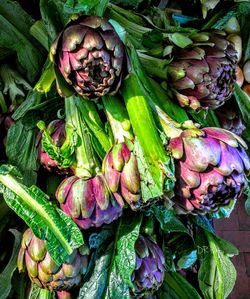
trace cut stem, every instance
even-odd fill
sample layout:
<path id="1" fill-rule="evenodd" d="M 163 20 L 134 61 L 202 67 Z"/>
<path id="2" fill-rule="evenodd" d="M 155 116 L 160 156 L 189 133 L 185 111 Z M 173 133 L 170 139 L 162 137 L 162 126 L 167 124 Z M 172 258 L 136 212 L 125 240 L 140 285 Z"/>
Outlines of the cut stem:
<path id="1" fill-rule="evenodd" d="M 102 98 L 106 113 L 109 122 L 114 136 L 115 142 L 116 143 L 120 143 L 125 142 L 126 139 L 133 140 L 134 137 L 132 132 L 131 123 L 125 107 L 124 106 L 120 98 L 112 96 L 105 96 Z"/>

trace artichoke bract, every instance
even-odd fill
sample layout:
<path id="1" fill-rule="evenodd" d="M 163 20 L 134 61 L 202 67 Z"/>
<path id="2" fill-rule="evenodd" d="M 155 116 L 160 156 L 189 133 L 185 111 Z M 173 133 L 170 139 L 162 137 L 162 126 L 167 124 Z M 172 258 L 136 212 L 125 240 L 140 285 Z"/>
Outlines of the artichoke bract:
<path id="1" fill-rule="evenodd" d="M 221 107 L 215 111 L 221 125 L 221 127 L 234 133 L 240 136 L 245 129 L 245 128 L 244 124 L 243 124 L 239 109 L 238 108 L 235 103 L 230 101 L 228 101 Z"/>
<path id="2" fill-rule="evenodd" d="M 137 210 L 141 205 L 140 174 L 138 168 L 136 156 L 133 153 L 133 145 L 131 141 L 126 141 L 128 142 L 119 143 L 113 146 L 106 155 L 103 162 L 103 171 L 109 187 L 117 201 L 121 203 L 124 199 L 128 203 L 133 210 Z"/>
<path id="3" fill-rule="evenodd" d="M 88 264 L 88 259 L 87 250 L 83 255 L 80 251 L 80 249 L 75 249 L 73 252 L 62 265 L 58 266 L 53 260 L 49 254 L 45 246 L 45 241 L 40 239 L 35 236 L 30 228 L 24 232 L 17 262 L 18 266 L 19 272 L 23 271 L 27 269 L 30 278 L 32 282 L 42 288 L 48 289 L 51 291 L 57 291 L 68 290 L 75 286 L 79 285 L 82 278 L 82 275 L 86 273 Z"/>
<path id="4" fill-rule="evenodd" d="M 71 85 L 78 94 L 88 99 L 93 99 L 108 94 L 115 94 L 119 88 L 122 78 L 125 73 L 127 68 L 126 64 L 127 60 L 124 46 L 113 26 L 106 20 L 97 16 L 82 16 L 75 20 L 70 21 L 55 41 L 51 48 L 51 55 L 56 67 L 69 85 Z M 62 93 L 58 84 L 59 93 Z"/>
<path id="5" fill-rule="evenodd" d="M 164 269 L 165 260 L 164 255 L 160 247 L 151 239 L 147 237 L 140 235 L 135 244 L 136 258 L 136 266 L 135 270 L 132 275 L 132 282 L 134 286 L 134 295 L 138 298 L 147 298 L 147 295 L 152 295 L 153 292 L 159 289 L 159 288 L 163 282 L 165 273 L 165 267 Z"/>
<path id="6" fill-rule="evenodd" d="M 72 173 L 71 169 L 69 168 L 62 168 L 57 161 L 53 160 L 49 155 L 43 148 L 41 140 L 42 140 L 42 135 L 43 134 L 39 133 L 38 138 L 38 158 L 42 166 L 51 172 L 56 172 L 59 174 L 67 174 Z M 65 123 L 63 120 L 56 119 L 48 124 L 47 129 L 53 141 L 55 146 L 59 148 L 62 146 L 66 138 Z"/>
<path id="7" fill-rule="evenodd" d="M 180 136 L 170 140 L 168 148 L 172 153 L 175 160 L 176 174 L 175 195 L 172 199 L 178 211 L 182 213 L 203 214 L 211 212 L 215 212 L 222 206 L 228 205 L 232 200 L 236 200 L 241 194 L 247 183 L 245 173 L 250 170 L 250 161 L 243 147 L 246 146 L 243 140 L 233 133 L 219 128 L 205 128 L 201 129 L 188 129 L 182 132 Z"/>
<path id="8" fill-rule="evenodd" d="M 186 106 L 195 110 L 202 109 L 215 109 L 224 104 L 225 101 L 231 97 L 236 77 L 235 72 L 236 68 L 237 52 L 236 52 L 233 44 L 225 38 L 225 33 L 222 31 L 214 30 L 210 32 L 202 32 L 192 35 L 191 38 L 195 44 L 187 48 L 176 50 L 175 56 L 169 67 L 169 81 L 181 106 Z"/>
<path id="9" fill-rule="evenodd" d="M 110 223 L 122 215 L 122 203 L 118 203 L 110 191 L 103 175 L 96 175 L 95 177 L 88 179 L 80 178 L 76 176 L 72 176 L 65 179 L 62 182 L 59 186 L 56 192 L 56 197 L 60 204 L 61 209 L 72 218 L 72 219 L 80 228 L 87 229 L 91 227 L 99 227 L 105 223 Z"/>

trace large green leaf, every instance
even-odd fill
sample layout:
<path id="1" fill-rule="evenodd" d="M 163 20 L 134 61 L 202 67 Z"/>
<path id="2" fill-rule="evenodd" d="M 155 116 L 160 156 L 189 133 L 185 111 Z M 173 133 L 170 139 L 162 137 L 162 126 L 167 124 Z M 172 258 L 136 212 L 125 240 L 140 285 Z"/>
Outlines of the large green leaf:
<path id="1" fill-rule="evenodd" d="M 131 280 L 131 276 L 135 268 L 136 256 L 134 246 L 139 234 L 141 222 L 141 216 L 135 214 L 133 218 L 130 214 L 121 218 L 116 232 L 115 241 L 110 244 L 110 242 L 105 242 L 100 245 L 95 253 L 95 260 L 92 274 L 83 285 L 79 294 L 79 299 L 93 299 L 97 298 L 108 299 L 130 299 L 129 287 L 133 287 Z"/>
<path id="2" fill-rule="evenodd" d="M 3 299 L 7 298 L 10 293 L 11 289 L 11 279 L 14 272 L 17 266 L 17 258 L 21 241 L 21 234 L 16 230 L 10 230 L 10 232 L 14 235 L 15 239 L 14 244 L 12 250 L 12 254 L 7 265 L 2 273 L 0 273 L 0 299 Z"/>
<path id="3" fill-rule="evenodd" d="M 67 13 L 72 14 L 80 14 L 78 13 L 89 15 L 95 15 L 102 16 L 108 4 L 109 0 L 67 0 L 65 4 L 64 9 Z"/>
<path id="4" fill-rule="evenodd" d="M 35 186 L 27 187 L 19 182 L 15 177 L 18 173 L 16 169 L 11 166 L 3 165 L 0 168 L 0 190 L 3 195 L 6 202 L 9 206 L 12 209 L 30 226 L 37 237 L 46 241 L 46 247 L 53 259 L 57 264 L 61 264 L 74 249 L 77 248 L 83 244 L 82 234 L 76 224 L 65 214 L 48 200 L 48 196 Z"/>
<path id="5" fill-rule="evenodd" d="M 192 285 L 186 280 L 183 276 L 176 272 L 166 272 L 164 282 L 162 286 L 158 292 L 158 295 L 159 299 L 200 299 L 202 298 Z"/>
<path id="6" fill-rule="evenodd" d="M 201 231 L 199 235 L 198 248 L 199 257 L 201 264 L 198 274 L 199 284 L 201 290 L 205 299 L 223 299 L 228 297 L 232 290 L 234 286 L 236 279 L 236 271 L 233 265 L 228 256 L 227 252 L 228 250 L 231 252 L 230 256 L 233 255 L 232 248 L 221 244 L 221 241 L 218 242 L 218 239 L 212 234 L 204 230 L 204 236 Z"/>

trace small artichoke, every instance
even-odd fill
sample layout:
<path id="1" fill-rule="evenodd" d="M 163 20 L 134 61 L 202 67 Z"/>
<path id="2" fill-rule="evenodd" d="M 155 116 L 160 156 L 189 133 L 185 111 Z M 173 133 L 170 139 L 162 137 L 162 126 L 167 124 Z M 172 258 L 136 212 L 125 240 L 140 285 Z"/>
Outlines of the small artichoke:
<path id="1" fill-rule="evenodd" d="M 115 145 L 109 150 L 104 159 L 103 164 L 103 172 L 109 187 L 117 201 L 120 202 L 126 201 L 134 211 L 141 207 L 140 176 L 137 163 L 137 159 L 133 153 L 133 146 L 132 142 L 128 141 L 127 142 L 119 143 Z"/>
<path id="2" fill-rule="evenodd" d="M 236 77 L 235 72 L 236 68 L 237 52 L 236 52 L 233 44 L 225 38 L 226 34 L 222 31 L 214 30 L 210 32 L 201 32 L 191 36 L 194 43 L 191 47 L 176 50 L 175 56 L 169 67 L 169 81 L 175 92 L 177 98 L 181 106 L 186 106 L 196 110 L 203 108 L 204 109 L 215 109 L 224 104 L 225 101 L 231 97 Z"/>
<path id="3" fill-rule="evenodd" d="M 73 252 L 63 264 L 59 266 L 53 261 L 45 246 L 45 242 L 35 236 L 30 228 L 24 232 L 21 245 L 19 252 L 17 264 L 20 272 L 25 270 L 25 267 L 32 282 L 42 288 L 48 289 L 51 291 L 57 291 L 68 290 L 75 286 L 79 285 L 83 274 L 85 274 L 88 266 L 88 255 L 82 255 L 78 249 L 74 250 Z"/>
<path id="4" fill-rule="evenodd" d="M 108 224 L 120 217 L 122 213 L 122 207 L 113 196 L 108 187 L 103 175 L 96 175 L 96 176 L 87 180 L 74 176 L 69 177 L 63 180 L 56 192 L 56 197 L 60 204 L 61 209 L 72 218 L 72 219 L 80 228 L 87 229 L 91 227 L 99 227 L 105 223 Z"/>
<path id="5" fill-rule="evenodd" d="M 250 161 L 243 147 L 246 146 L 243 140 L 233 133 L 219 128 L 206 128 L 202 129 L 188 129 L 182 132 L 180 136 L 170 140 L 168 148 L 172 153 L 175 160 L 176 176 L 175 195 L 172 199 L 176 205 L 177 210 L 182 213 L 203 214 L 211 212 L 216 212 L 221 206 L 225 206 L 229 204 L 231 200 L 236 200 L 241 194 L 247 183 L 245 173 L 250 170 Z"/>
<path id="6" fill-rule="evenodd" d="M 93 99 L 107 94 L 114 95 L 117 91 L 121 83 L 122 78 L 126 71 L 126 55 L 124 46 L 113 26 L 106 20 L 97 16 L 82 16 L 75 20 L 70 21 L 55 41 L 51 48 L 51 56 L 56 68 L 64 78 L 68 84 L 72 86 L 78 94 L 88 99 Z M 59 85 L 59 93 L 61 93 Z"/>
<path id="7" fill-rule="evenodd" d="M 154 291 L 158 290 L 162 283 L 164 279 L 165 269 L 164 267 L 165 261 L 163 253 L 160 247 L 151 239 L 147 237 L 140 235 L 136 242 L 135 246 L 136 256 L 136 266 L 135 270 L 132 275 L 132 282 L 134 286 L 133 294 L 137 298 L 147 298 L 147 296 L 152 294 Z"/>
<path id="8" fill-rule="evenodd" d="M 38 158 L 40 161 L 41 165 L 49 171 L 52 172 L 56 172 L 59 174 L 67 174 L 72 173 L 71 169 L 67 168 L 62 168 L 57 161 L 53 160 L 49 155 L 43 148 L 41 140 L 42 140 L 42 136 L 39 132 L 37 145 L 38 147 Z M 57 119 L 49 123 L 47 127 L 47 131 L 48 131 L 56 147 L 60 148 L 63 144 L 66 138 L 65 124 L 66 123 L 62 120 Z"/>
<path id="9" fill-rule="evenodd" d="M 218 118 L 221 125 L 221 127 L 234 133 L 240 136 L 245 129 L 244 123 L 243 125 L 242 120 L 242 119 L 240 115 L 240 112 L 236 104 L 231 100 L 231 99 L 225 103 L 222 107 L 218 108 L 215 112 Z"/>

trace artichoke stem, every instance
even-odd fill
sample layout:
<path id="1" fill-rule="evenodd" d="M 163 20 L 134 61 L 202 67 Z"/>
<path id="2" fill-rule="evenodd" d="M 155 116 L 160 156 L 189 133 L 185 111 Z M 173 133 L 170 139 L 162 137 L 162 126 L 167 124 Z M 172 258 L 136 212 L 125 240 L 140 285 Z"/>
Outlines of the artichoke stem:
<path id="1" fill-rule="evenodd" d="M 115 141 L 115 143 L 120 143 L 125 142 L 126 139 L 133 140 L 134 138 L 132 131 L 131 124 L 127 112 L 120 99 L 116 96 L 105 96 L 102 98 L 106 113 L 108 119 L 111 126 Z"/>
<path id="2" fill-rule="evenodd" d="M 91 138 L 91 134 L 88 128 L 84 119 L 84 110 L 82 104 L 82 100 L 76 96 L 72 96 L 65 99 L 66 126 L 73 127 L 76 131 L 79 138 L 79 144 L 76 148 L 76 158 L 75 175 L 83 178 L 88 179 L 94 176 L 99 172 L 100 168 L 99 163 L 94 152 L 92 145 Z"/>

